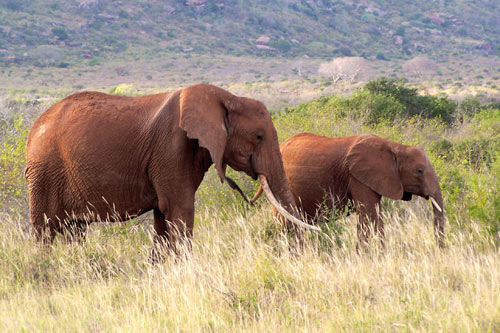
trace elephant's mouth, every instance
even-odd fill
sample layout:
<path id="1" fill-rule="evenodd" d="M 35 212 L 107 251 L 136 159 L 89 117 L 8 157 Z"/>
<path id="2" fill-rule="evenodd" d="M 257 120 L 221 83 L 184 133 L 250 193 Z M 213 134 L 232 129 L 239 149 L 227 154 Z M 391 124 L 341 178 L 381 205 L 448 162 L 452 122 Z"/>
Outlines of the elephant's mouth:
<path id="1" fill-rule="evenodd" d="M 404 192 L 402 198 L 403 201 L 410 201 L 412 198 L 412 193 L 410 192 Z"/>
<path id="2" fill-rule="evenodd" d="M 248 173 L 250 177 L 254 180 L 257 180 L 258 178 L 258 174 L 255 172 L 253 164 L 253 155 L 250 155 L 249 160 L 249 171 Z"/>

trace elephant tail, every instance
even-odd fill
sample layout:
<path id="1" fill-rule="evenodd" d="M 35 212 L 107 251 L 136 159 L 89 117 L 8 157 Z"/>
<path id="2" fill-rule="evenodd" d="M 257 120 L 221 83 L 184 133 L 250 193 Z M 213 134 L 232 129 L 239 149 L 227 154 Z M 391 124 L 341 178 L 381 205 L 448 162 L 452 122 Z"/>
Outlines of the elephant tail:
<path id="1" fill-rule="evenodd" d="M 256 202 L 263 192 L 263 187 L 262 183 L 261 183 L 256 193 L 252 199 L 251 198 L 249 202 L 253 204 L 254 203 Z"/>

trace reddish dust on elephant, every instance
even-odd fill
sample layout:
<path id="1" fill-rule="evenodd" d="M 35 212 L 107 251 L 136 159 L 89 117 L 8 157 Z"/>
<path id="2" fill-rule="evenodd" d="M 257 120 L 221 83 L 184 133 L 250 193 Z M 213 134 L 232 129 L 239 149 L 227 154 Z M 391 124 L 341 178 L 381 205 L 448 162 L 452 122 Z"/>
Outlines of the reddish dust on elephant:
<path id="1" fill-rule="evenodd" d="M 220 88 L 206 84 L 199 84 L 170 93 L 136 97 L 126 97 L 94 92 L 82 92 L 71 95 L 52 106 L 39 117 L 32 127 L 27 142 L 27 161 L 26 176 L 29 192 L 31 222 L 36 239 L 49 244 L 58 233 L 68 234 L 72 237 L 82 236 L 90 222 L 99 220 L 120 221 L 154 210 L 155 243 L 163 243 L 175 252 L 178 241 L 192 237 L 195 193 L 212 162 L 222 181 L 226 180 L 225 173 L 227 165 L 254 178 L 265 178 L 272 193 L 284 212 L 293 210 L 295 203 L 285 176 L 277 135 L 268 111 L 261 102 L 248 98 L 236 96 Z"/>
<path id="2" fill-rule="evenodd" d="M 443 201 L 439 182 L 427 155 L 421 148 L 401 144 L 372 135 L 331 138 L 308 133 L 303 133 L 294 136 L 282 143 L 281 150 L 286 176 L 295 200 L 307 216 L 312 220 L 319 213 L 322 205 L 326 205 L 331 210 L 337 209 L 341 211 L 347 206 L 353 206 L 359 212 L 358 237 L 361 242 L 366 242 L 370 232 L 369 223 L 374 223 L 374 228 L 383 241 L 384 231 L 380 208 L 381 196 L 396 200 L 411 200 L 414 194 L 432 201 L 434 213 L 434 231 L 440 247 L 444 247 L 444 224 Z M 252 202 L 258 198 L 262 191 L 259 189 Z"/>

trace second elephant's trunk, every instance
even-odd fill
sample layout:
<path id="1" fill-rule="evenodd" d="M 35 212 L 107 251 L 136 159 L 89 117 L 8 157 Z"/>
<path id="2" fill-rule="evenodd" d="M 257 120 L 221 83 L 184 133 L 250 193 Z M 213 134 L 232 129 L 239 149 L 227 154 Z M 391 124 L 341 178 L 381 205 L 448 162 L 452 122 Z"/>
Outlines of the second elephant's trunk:
<path id="1" fill-rule="evenodd" d="M 444 225 L 445 221 L 444 214 L 443 198 L 440 190 L 439 190 L 431 196 L 431 200 L 434 200 L 433 204 L 434 222 L 434 230 L 437 241 L 438 241 L 439 247 L 444 248 Z"/>

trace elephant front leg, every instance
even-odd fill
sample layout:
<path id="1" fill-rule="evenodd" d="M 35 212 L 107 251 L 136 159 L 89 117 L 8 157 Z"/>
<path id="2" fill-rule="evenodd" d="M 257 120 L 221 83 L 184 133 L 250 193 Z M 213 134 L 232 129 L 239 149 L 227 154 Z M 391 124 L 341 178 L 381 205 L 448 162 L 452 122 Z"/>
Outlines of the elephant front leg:
<path id="1" fill-rule="evenodd" d="M 384 241 L 384 230 L 383 221 L 380 214 L 380 204 L 381 196 L 373 191 L 368 187 L 351 177 L 351 185 L 350 189 L 354 204 L 359 215 L 359 222 L 357 227 L 358 241 L 357 250 L 360 251 L 360 245 L 366 248 L 371 232 L 371 226 L 373 222 L 373 227 L 376 233 L 380 238 L 381 243 L 383 248 L 385 246 Z"/>
<path id="2" fill-rule="evenodd" d="M 37 218 L 31 218 L 32 222 L 32 227 L 33 233 L 37 242 L 42 244 L 45 246 L 51 245 L 53 242 L 57 232 L 53 222 L 46 217 L 42 216 Z"/>
<path id="3" fill-rule="evenodd" d="M 371 233 L 371 228 L 372 222 L 375 234 L 379 237 L 382 247 L 385 248 L 385 234 L 383 220 L 380 213 L 380 200 L 377 202 L 372 202 L 368 204 L 360 204 L 358 210 L 359 208 L 359 221 L 357 229 L 358 234 L 358 238 L 360 242 L 364 246 L 366 246 Z"/>
<path id="4" fill-rule="evenodd" d="M 151 259 L 153 263 L 159 262 L 163 261 L 165 252 L 176 256 L 191 250 L 191 241 L 193 233 L 194 217 L 194 197 L 191 205 L 174 206 L 165 213 L 159 208 L 154 209 L 154 224 L 155 234 L 153 240 L 153 249 L 151 255 Z"/>

